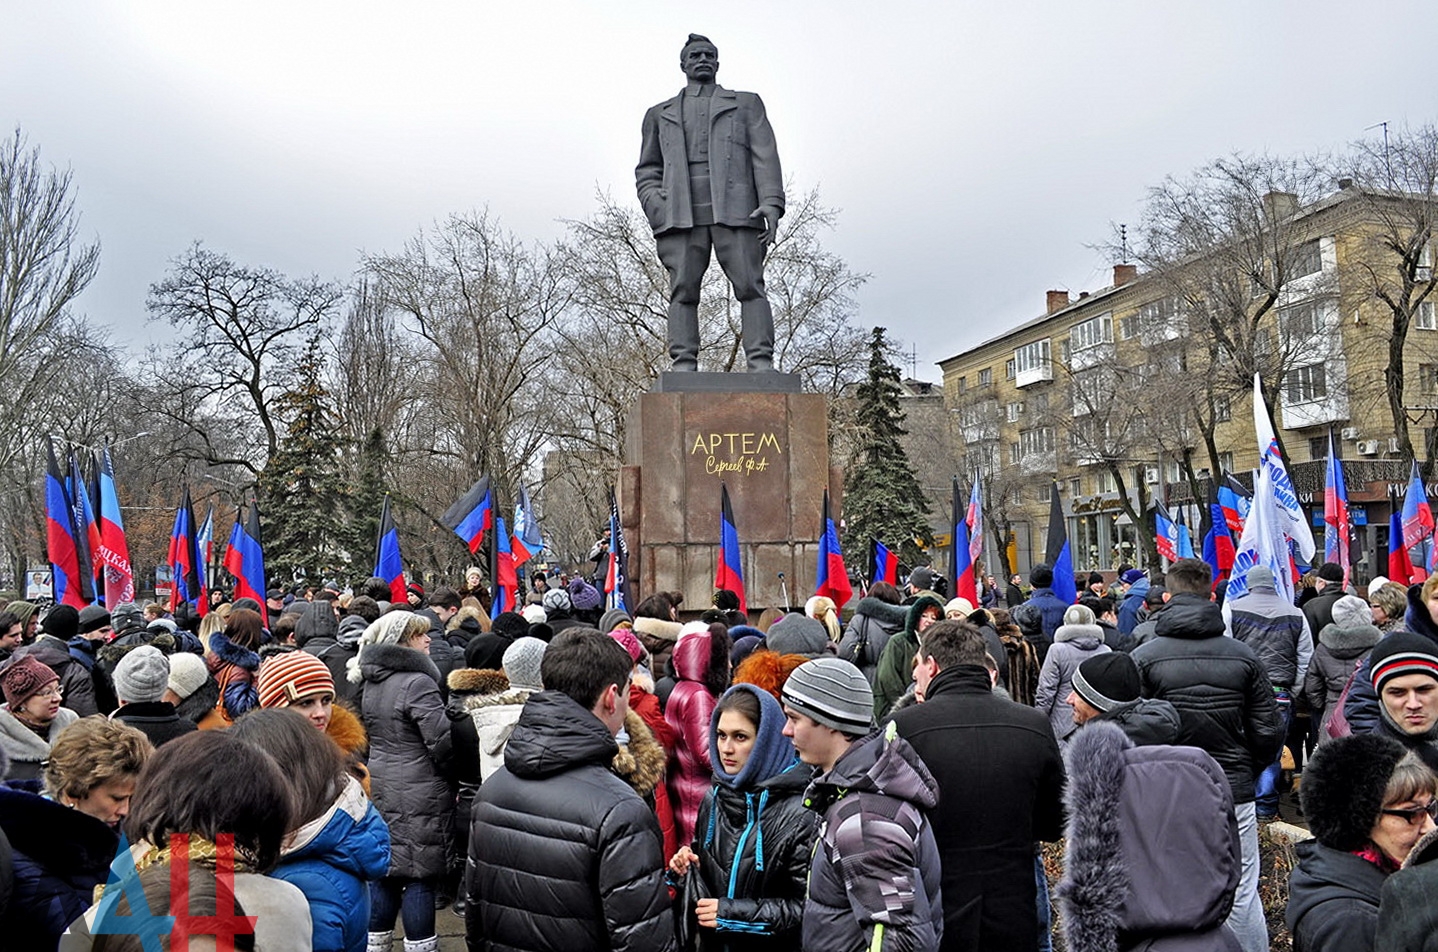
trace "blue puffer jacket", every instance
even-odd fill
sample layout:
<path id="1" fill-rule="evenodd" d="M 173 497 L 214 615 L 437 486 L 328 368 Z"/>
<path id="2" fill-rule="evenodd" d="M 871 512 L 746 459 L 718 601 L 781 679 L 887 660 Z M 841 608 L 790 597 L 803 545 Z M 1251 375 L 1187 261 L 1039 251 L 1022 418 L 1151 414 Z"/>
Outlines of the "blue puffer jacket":
<path id="1" fill-rule="evenodd" d="M 0 827 L 12 845 L 14 886 L 8 907 L 0 917 L 0 945 L 7 949 L 54 950 L 67 926 L 91 905 L 94 886 L 104 883 L 119 842 L 117 834 L 101 821 L 21 788 L 27 783 L 0 786 Z M 38 784 L 30 783 L 28 788 L 38 791 Z"/>
<path id="2" fill-rule="evenodd" d="M 1134 582 L 1128 590 L 1117 611 L 1118 630 L 1125 635 L 1132 635 L 1134 630 L 1140 622 L 1140 614 L 1144 607 L 1151 583 L 1147 577 L 1143 577 Z"/>
<path id="3" fill-rule="evenodd" d="M 1057 630 L 1063 623 L 1064 615 L 1069 605 L 1058 598 L 1051 587 L 1035 588 L 1026 603 L 1039 609 L 1041 613 L 1043 634 L 1051 642 Z"/>
<path id="4" fill-rule="evenodd" d="M 297 831 L 292 844 L 271 876 L 291 883 L 301 890 L 309 903 L 312 922 L 312 945 L 314 952 L 361 952 L 365 949 L 370 910 L 368 881 L 381 879 L 390 868 L 390 842 L 388 826 L 355 779 L 347 778 L 346 787 L 328 811 Z"/>

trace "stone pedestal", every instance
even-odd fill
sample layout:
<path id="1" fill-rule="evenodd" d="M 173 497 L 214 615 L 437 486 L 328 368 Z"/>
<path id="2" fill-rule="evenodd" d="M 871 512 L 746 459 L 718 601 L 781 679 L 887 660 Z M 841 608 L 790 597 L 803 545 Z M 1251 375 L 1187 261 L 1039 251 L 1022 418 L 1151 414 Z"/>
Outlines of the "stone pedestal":
<path id="1" fill-rule="evenodd" d="M 698 389 L 641 394 L 628 422 L 625 466 L 619 488 L 621 519 L 630 548 L 630 573 L 638 598 L 659 590 L 682 590 L 685 611 L 709 607 L 718 555 L 721 479 L 728 488 L 742 552 L 748 606 L 753 613 L 782 603 L 779 573 L 783 573 L 790 604 L 802 604 L 814 586 L 823 491 L 830 486 L 833 517 L 839 519 L 841 477 L 831 474 L 827 440 L 827 400 L 823 395 L 791 392 L 715 392 Z"/>

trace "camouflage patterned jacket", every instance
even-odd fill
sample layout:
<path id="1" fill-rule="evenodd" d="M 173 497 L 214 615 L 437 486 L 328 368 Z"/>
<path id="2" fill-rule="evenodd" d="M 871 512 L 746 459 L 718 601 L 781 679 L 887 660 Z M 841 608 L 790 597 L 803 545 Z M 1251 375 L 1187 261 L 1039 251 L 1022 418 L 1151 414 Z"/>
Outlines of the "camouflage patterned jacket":
<path id="1" fill-rule="evenodd" d="M 938 804 L 938 786 L 914 750 L 891 725 L 854 743 L 831 771 L 812 782 L 805 803 L 822 814 L 820 834 L 811 865 L 803 925 L 803 948 L 808 952 L 928 952 L 938 948 L 943 929 L 943 906 L 940 894 L 940 859 L 926 812 Z"/>

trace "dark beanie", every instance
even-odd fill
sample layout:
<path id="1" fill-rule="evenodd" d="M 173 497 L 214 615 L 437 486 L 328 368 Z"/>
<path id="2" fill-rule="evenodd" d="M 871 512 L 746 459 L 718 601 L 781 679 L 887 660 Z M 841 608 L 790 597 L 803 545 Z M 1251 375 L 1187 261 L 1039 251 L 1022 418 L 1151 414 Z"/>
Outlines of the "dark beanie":
<path id="1" fill-rule="evenodd" d="M 44 633 L 68 642 L 79 634 L 79 613 L 73 606 L 61 604 L 53 607 L 45 616 L 41 624 L 41 628 Z"/>
<path id="2" fill-rule="evenodd" d="M 1381 695 L 1385 683 L 1395 678 L 1412 674 L 1424 674 L 1438 680 L 1438 645 L 1424 636 L 1404 631 L 1390 633 L 1377 643 L 1370 654 L 1370 673 L 1375 691 Z"/>
<path id="3" fill-rule="evenodd" d="M 1107 652 L 1085 659 L 1075 670 L 1072 681 L 1073 690 L 1085 701 L 1100 712 L 1108 713 L 1118 706 L 1138 699 L 1141 695 L 1141 684 L 1139 672 L 1135 663 L 1126 652 Z"/>
<path id="4" fill-rule="evenodd" d="M 1318 843 L 1333 849 L 1346 852 L 1360 848 L 1366 843 L 1382 809 L 1388 783 L 1394 769 L 1406 754 L 1406 748 L 1397 741 L 1379 734 L 1362 734 L 1332 739 L 1317 748 L 1303 772 L 1301 805 L 1311 831 Z"/>
<path id="5" fill-rule="evenodd" d="M 1333 562 L 1325 562 L 1319 568 L 1317 574 L 1319 578 L 1329 582 L 1342 582 L 1344 575 L 1342 567 L 1338 564 Z"/>
<path id="6" fill-rule="evenodd" d="M 507 611 L 499 614 L 491 621 L 491 631 L 510 641 L 530 635 L 530 626 L 523 616 L 514 611 Z"/>

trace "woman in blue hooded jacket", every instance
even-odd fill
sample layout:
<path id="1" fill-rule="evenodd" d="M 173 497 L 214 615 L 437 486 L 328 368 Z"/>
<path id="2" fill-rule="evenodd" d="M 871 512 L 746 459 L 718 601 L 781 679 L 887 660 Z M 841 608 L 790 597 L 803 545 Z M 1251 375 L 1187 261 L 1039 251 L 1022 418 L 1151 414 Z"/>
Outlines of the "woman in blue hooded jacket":
<path id="1" fill-rule="evenodd" d="M 791 743 L 782 733 L 785 719 L 779 703 L 768 692 L 748 684 L 736 684 L 722 695 L 712 715 L 708 740 L 715 784 L 700 805 L 693 847 L 681 847 L 671 862 L 671 871 L 681 876 L 695 863 L 713 898 L 698 901 L 696 910 L 701 948 L 728 952 L 796 948 L 799 941 L 809 865 L 817 832 L 818 815 L 804 806 L 803 797 L 813 770 L 799 761 Z"/>
<path id="2" fill-rule="evenodd" d="M 293 788 L 298 826 L 286 835 L 279 863 L 268 875 L 296 885 L 310 904 L 313 952 L 365 952 L 370 914 L 369 882 L 383 878 L 390 866 L 390 834 L 384 819 L 365 795 L 359 781 L 349 774 L 339 747 L 295 710 L 279 708 L 253 711 L 239 719 L 229 733 L 273 756 Z"/>

